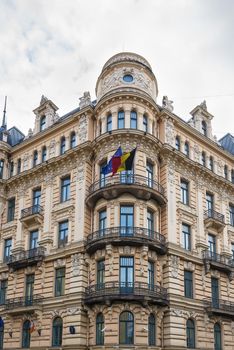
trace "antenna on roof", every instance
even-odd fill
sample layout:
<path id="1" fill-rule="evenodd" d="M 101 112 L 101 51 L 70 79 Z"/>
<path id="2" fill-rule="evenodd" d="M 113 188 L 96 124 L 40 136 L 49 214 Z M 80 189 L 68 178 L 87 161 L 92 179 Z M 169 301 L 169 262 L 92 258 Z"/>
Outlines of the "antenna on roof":
<path id="1" fill-rule="evenodd" d="M 5 96 L 5 100 L 3 114 L 2 124 L 1 128 L 6 130 L 7 129 L 6 118 L 6 108 L 7 100 L 7 96 Z"/>

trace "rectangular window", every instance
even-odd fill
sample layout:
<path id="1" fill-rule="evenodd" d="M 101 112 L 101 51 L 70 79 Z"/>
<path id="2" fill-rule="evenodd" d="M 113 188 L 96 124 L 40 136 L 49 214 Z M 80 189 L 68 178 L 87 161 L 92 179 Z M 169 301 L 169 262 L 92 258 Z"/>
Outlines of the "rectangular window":
<path id="1" fill-rule="evenodd" d="M 107 132 L 112 131 L 112 115 L 108 115 L 107 118 Z"/>
<path id="2" fill-rule="evenodd" d="M 154 215 L 153 211 L 152 211 L 148 209 L 147 212 L 147 223 L 148 235 L 151 237 L 153 237 L 154 233 Z"/>
<path id="3" fill-rule="evenodd" d="M 29 250 L 34 249 L 38 247 L 38 230 L 34 230 L 36 231 L 31 231 L 30 234 L 29 249 L 31 249 Z"/>
<path id="4" fill-rule="evenodd" d="M 230 217 L 229 216 L 230 221 L 230 225 L 233 226 L 234 226 L 234 205 L 231 205 L 230 203 L 229 207 L 229 211 Z"/>
<path id="5" fill-rule="evenodd" d="M 26 275 L 26 282 L 25 297 L 25 301 L 26 305 L 32 305 L 33 301 L 34 286 L 34 282 L 35 276 L 34 274 L 28 274 L 30 275 Z"/>
<path id="6" fill-rule="evenodd" d="M 213 277 L 211 277 L 211 288 L 212 302 L 212 306 L 215 308 L 219 308 L 219 280 L 217 278 Z"/>
<path id="7" fill-rule="evenodd" d="M 103 210 L 99 212 L 99 234 L 100 236 L 104 236 L 105 235 L 106 223 L 107 219 L 106 210 Z"/>
<path id="8" fill-rule="evenodd" d="M 18 159 L 17 164 L 17 174 L 20 174 L 21 170 L 21 159 Z"/>
<path id="9" fill-rule="evenodd" d="M 0 179 L 4 178 L 3 177 L 4 164 L 4 160 L 2 158 L 0 161 Z"/>
<path id="10" fill-rule="evenodd" d="M 186 205 L 189 205 L 189 183 L 187 181 L 183 180 L 181 180 L 180 189 L 181 187 L 181 202 Z"/>
<path id="11" fill-rule="evenodd" d="M 130 128 L 133 129 L 137 129 L 137 113 L 135 111 L 131 111 L 130 118 Z"/>
<path id="12" fill-rule="evenodd" d="M 148 117 L 145 115 L 143 115 L 143 128 L 144 132 L 148 132 Z"/>
<path id="13" fill-rule="evenodd" d="M 5 304 L 7 289 L 8 281 L 6 280 L 2 280 L 0 286 L 0 305 L 1 305 Z"/>
<path id="14" fill-rule="evenodd" d="M 41 188 L 36 188 L 38 189 L 34 189 L 32 195 L 32 202 L 33 206 L 38 207 L 36 208 L 34 209 L 39 209 L 38 206 L 39 208 L 41 201 Z"/>
<path id="15" fill-rule="evenodd" d="M 231 243 L 231 248 L 232 256 L 232 260 L 234 260 L 234 243 Z"/>
<path id="16" fill-rule="evenodd" d="M 100 172 L 99 176 L 100 182 L 100 188 L 104 187 L 106 183 L 106 175 L 101 171 L 103 171 L 103 167 L 104 169 L 107 165 L 107 161 L 104 161 L 104 162 L 100 164 Z"/>
<path id="17" fill-rule="evenodd" d="M 211 194 L 207 192 L 206 195 L 206 207 L 209 212 L 210 212 L 210 216 L 212 216 L 212 212 L 214 207 L 214 198 L 213 194 Z M 208 214 L 209 216 L 209 213 Z"/>
<path id="18" fill-rule="evenodd" d="M 14 220 L 15 210 L 15 198 L 12 198 L 8 200 L 8 205 L 7 220 L 9 222 Z"/>
<path id="19" fill-rule="evenodd" d="M 129 206 L 121 205 L 120 210 L 120 220 L 121 232 L 120 230 L 121 236 L 131 236 L 135 233 L 133 232 L 134 220 L 134 208 L 133 206 Z"/>
<path id="20" fill-rule="evenodd" d="M 183 223 L 182 226 L 182 244 L 183 248 L 190 251 L 191 249 L 191 229 L 189 225 Z"/>
<path id="21" fill-rule="evenodd" d="M 153 187 L 153 183 L 154 169 L 153 164 L 151 162 L 147 161 L 146 164 L 146 171 L 147 179 L 147 183 L 149 187 Z"/>
<path id="22" fill-rule="evenodd" d="M 62 179 L 61 180 L 61 202 L 64 202 L 70 199 L 70 176 L 68 176 Z"/>
<path id="23" fill-rule="evenodd" d="M 4 262 L 8 262 L 11 254 L 12 242 L 12 238 L 8 238 L 10 239 L 5 239 L 4 246 Z"/>
<path id="24" fill-rule="evenodd" d="M 14 174 L 14 163 L 12 160 L 10 163 L 10 176 L 11 178 Z"/>
<path id="25" fill-rule="evenodd" d="M 154 290 L 155 281 L 154 278 L 155 273 L 154 270 L 154 262 L 150 261 L 148 261 L 148 287 L 150 290 Z"/>
<path id="26" fill-rule="evenodd" d="M 120 283 L 121 293 L 128 294 L 133 292 L 134 282 L 134 258 L 132 257 L 127 256 L 124 256 L 120 257 Z"/>
<path id="27" fill-rule="evenodd" d="M 119 111 L 118 114 L 118 129 L 121 129 L 125 127 L 125 116 L 124 111 Z"/>
<path id="28" fill-rule="evenodd" d="M 104 259 L 97 261 L 97 287 L 98 289 L 102 289 L 104 288 L 105 278 L 105 261 Z"/>
<path id="29" fill-rule="evenodd" d="M 68 241 L 68 220 L 64 221 L 59 223 L 59 232 L 58 243 L 58 247 L 61 247 L 65 245 Z"/>
<path id="30" fill-rule="evenodd" d="M 65 267 L 61 267 L 63 268 L 56 269 L 55 272 L 55 296 L 61 296 L 65 294 Z"/>
<path id="31" fill-rule="evenodd" d="M 184 271 L 184 296 L 188 298 L 193 298 L 193 272 L 185 270 Z"/>
<path id="32" fill-rule="evenodd" d="M 216 250 L 216 237 L 214 235 L 208 234 L 208 249 L 211 254 L 211 256 L 215 256 Z"/>

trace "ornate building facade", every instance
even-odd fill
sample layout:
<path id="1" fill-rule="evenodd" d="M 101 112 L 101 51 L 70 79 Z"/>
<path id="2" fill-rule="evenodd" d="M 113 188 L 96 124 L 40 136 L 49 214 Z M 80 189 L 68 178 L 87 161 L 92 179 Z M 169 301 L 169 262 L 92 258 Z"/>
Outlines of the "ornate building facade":
<path id="1" fill-rule="evenodd" d="M 212 117 L 204 101 L 191 111 L 191 119 L 186 122 L 173 113 L 172 102 L 165 96 L 161 105 L 157 104 L 158 87 L 156 78 L 149 63 L 141 56 L 131 53 L 120 53 L 110 58 L 103 67 L 96 85 L 97 100 L 93 103 L 88 92 L 84 93 L 78 108 L 60 118 L 57 113 L 58 107 L 43 95 L 39 106 L 35 110 L 35 124 L 26 137 L 15 127 L 8 130 L 4 122 L 1 130 L 0 153 L 0 316 L 0 349 L 17 349 L 28 348 L 43 350 L 54 348 L 71 350 L 100 349 L 178 350 L 187 349 L 233 350 L 234 345 L 234 155 L 222 139 L 223 147 L 212 135 Z M 102 174 L 101 170 L 120 145 L 126 153 L 137 147 L 133 169 L 113 176 Z"/>

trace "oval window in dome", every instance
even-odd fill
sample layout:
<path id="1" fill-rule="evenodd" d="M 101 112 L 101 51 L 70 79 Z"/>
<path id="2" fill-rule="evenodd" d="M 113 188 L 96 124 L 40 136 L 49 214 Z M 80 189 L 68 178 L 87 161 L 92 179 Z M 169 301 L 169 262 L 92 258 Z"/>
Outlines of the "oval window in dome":
<path id="1" fill-rule="evenodd" d="M 131 74 L 127 74 L 123 76 L 123 78 L 124 82 L 128 82 L 129 83 L 133 81 L 133 76 Z"/>

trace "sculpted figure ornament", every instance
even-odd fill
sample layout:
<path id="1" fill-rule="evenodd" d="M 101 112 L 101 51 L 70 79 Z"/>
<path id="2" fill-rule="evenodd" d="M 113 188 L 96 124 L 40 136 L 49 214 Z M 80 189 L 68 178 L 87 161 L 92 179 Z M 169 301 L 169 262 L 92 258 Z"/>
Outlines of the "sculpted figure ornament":
<path id="1" fill-rule="evenodd" d="M 90 93 L 91 92 L 87 91 L 85 92 L 84 92 L 83 96 L 79 98 L 80 102 L 79 105 L 80 109 L 84 108 L 85 107 L 91 105 L 91 98 Z"/>
<path id="2" fill-rule="evenodd" d="M 85 114 L 84 114 L 80 117 L 79 122 L 78 135 L 78 139 L 79 139 L 81 143 L 86 141 L 87 135 L 87 129 L 88 123 L 87 118 Z"/>
<path id="3" fill-rule="evenodd" d="M 163 96 L 162 104 L 163 108 L 167 109 L 168 111 L 172 112 L 174 108 L 172 104 L 173 104 L 173 101 L 168 99 L 168 98 L 167 96 Z"/>
<path id="4" fill-rule="evenodd" d="M 203 110 L 207 111 L 207 109 L 206 100 L 204 100 L 200 105 L 200 106 Z"/>
<path id="5" fill-rule="evenodd" d="M 80 254 L 74 254 L 71 256 L 72 270 L 72 274 L 75 278 L 75 276 L 79 276 L 80 275 L 80 271 L 82 255 Z"/>
<path id="6" fill-rule="evenodd" d="M 41 96 L 40 105 L 42 105 L 49 100 L 48 99 L 46 96 L 43 95 Z"/>
<path id="7" fill-rule="evenodd" d="M 178 276 L 178 272 L 179 268 L 180 258 L 177 256 L 173 255 L 172 254 L 170 258 L 171 262 L 171 276 L 175 278 L 179 277 Z"/>
<path id="8" fill-rule="evenodd" d="M 171 145 L 174 146 L 174 141 L 175 137 L 174 132 L 174 125 L 172 120 L 171 119 L 167 119 L 166 124 L 166 142 Z"/>

